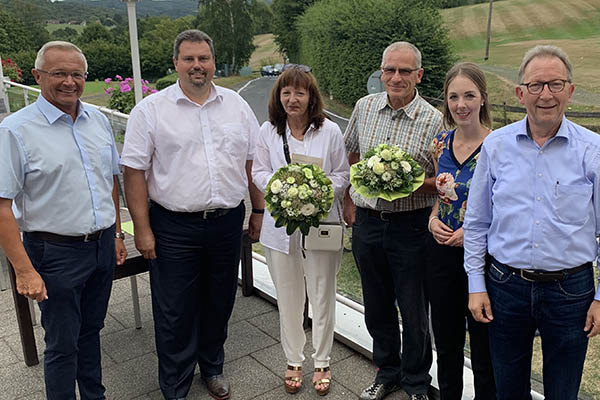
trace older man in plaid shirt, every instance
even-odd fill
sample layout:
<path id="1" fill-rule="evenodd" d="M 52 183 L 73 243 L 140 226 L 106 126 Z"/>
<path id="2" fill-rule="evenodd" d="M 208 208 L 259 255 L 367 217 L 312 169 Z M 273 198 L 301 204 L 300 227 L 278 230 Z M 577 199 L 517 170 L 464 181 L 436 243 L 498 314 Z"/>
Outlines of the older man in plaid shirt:
<path id="1" fill-rule="evenodd" d="M 420 82 L 424 72 L 421 66 L 421 52 L 408 42 L 396 42 L 387 47 L 382 56 L 381 75 L 386 91 L 361 98 L 357 103 L 345 134 L 346 145 L 350 164 L 358 162 L 361 155 L 381 143 L 399 146 L 424 168 L 426 175 L 425 184 L 411 196 L 391 202 L 379 199 L 367 199 L 350 189 L 345 199 L 344 216 L 347 223 L 354 226 L 352 242 L 354 256 L 361 276 L 367 328 L 373 339 L 373 360 L 378 369 L 375 381 L 361 393 L 360 400 L 378 400 L 403 387 L 413 400 L 425 399 L 431 379 L 429 372 L 432 360 L 424 287 L 425 248 L 428 234 L 427 221 L 436 194 L 433 162 L 429 147 L 434 137 L 442 128 L 442 114 L 419 96 L 416 86 Z M 402 339 L 404 343 L 401 354 L 401 341 L 396 301 L 399 307 L 403 324 Z"/>

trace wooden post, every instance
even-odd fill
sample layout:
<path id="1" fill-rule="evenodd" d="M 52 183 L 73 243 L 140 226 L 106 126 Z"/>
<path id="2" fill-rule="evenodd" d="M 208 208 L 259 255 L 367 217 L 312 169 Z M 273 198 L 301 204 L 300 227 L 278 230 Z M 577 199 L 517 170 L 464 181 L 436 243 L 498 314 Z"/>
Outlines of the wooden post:
<path id="1" fill-rule="evenodd" d="M 486 49 L 484 59 L 486 61 L 488 60 L 489 56 L 489 48 L 491 36 L 491 28 L 492 8 L 493 0 L 489 0 L 489 10 L 488 19 L 487 30 Z"/>
<path id="2" fill-rule="evenodd" d="M 506 102 L 503 102 L 503 112 L 504 126 L 508 125 L 508 121 L 506 107 Z"/>

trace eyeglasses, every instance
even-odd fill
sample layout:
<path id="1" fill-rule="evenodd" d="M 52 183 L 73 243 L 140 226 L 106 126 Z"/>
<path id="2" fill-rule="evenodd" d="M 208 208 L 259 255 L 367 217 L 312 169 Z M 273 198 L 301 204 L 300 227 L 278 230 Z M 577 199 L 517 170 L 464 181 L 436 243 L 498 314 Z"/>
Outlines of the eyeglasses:
<path id="1" fill-rule="evenodd" d="M 421 68 L 408 69 L 391 67 L 382 67 L 381 70 L 382 74 L 389 75 L 393 75 L 397 72 L 402 76 L 406 77 L 410 75 L 412 72 L 420 70 Z"/>
<path id="2" fill-rule="evenodd" d="M 75 80 L 85 80 L 88 76 L 87 72 L 75 71 L 71 72 L 63 71 L 47 71 L 39 69 L 35 69 L 39 72 L 45 73 L 47 74 L 54 79 L 65 80 L 70 76 Z"/>
<path id="3" fill-rule="evenodd" d="M 282 72 L 291 69 L 298 69 L 304 72 L 308 73 L 312 71 L 312 68 L 309 66 L 302 64 L 285 64 L 282 69 Z"/>
<path id="4" fill-rule="evenodd" d="M 546 85 L 551 93 L 559 93 L 563 91 L 567 82 L 571 83 L 569 80 L 557 79 L 550 81 L 543 82 L 539 82 L 519 83 L 523 86 L 526 86 L 529 93 L 533 95 L 537 95 L 541 93 Z"/>

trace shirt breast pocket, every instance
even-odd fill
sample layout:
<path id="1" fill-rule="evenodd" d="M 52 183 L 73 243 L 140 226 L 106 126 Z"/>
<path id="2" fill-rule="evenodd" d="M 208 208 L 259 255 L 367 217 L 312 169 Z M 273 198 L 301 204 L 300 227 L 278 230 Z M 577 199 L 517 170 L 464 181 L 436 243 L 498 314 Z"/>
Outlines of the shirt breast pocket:
<path id="1" fill-rule="evenodd" d="M 593 189 L 593 185 L 589 184 L 566 185 L 556 184 L 555 189 L 554 208 L 558 219 L 565 224 L 575 225 L 584 223 L 588 217 L 589 213 L 589 205 L 592 197 Z"/>
<path id="2" fill-rule="evenodd" d="M 224 151 L 233 156 L 243 156 L 245 161 L 248 150 L 248 141 L 249 139 L 243 125 L 238 123 L 228 123 L 222 125 L 223 135 L 223 143 L 222 143 Z"/>

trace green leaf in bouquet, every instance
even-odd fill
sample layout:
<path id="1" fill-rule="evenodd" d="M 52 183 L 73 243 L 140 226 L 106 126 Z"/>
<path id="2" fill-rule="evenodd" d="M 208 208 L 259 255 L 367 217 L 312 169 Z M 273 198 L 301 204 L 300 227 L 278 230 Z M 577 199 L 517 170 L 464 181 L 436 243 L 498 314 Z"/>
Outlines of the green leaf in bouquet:
<path id="1" fill-rule="evenodd" d="M 298 227 L 299 223 L 296 221 L 289 221 L 286 227 L 286 233 L 290 236 L 295 232 Z"/>
<path id="2" fill-rule="evenodd" d="M 285 222 L 285 218 L 283 216 L 279 216 L 276 220 L 275 223 L 275 227 L 279 228 L 284 226 L 286 221 Z"/>
<path id="3" fill-rule="evenodd" d="M 305 235 L 308 235 L 310 229 L 310 225 L 304 222 L 301 222 L 299 227 L 301 232 Z"/>

